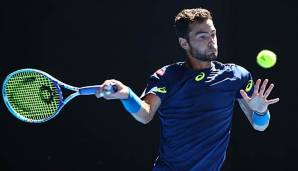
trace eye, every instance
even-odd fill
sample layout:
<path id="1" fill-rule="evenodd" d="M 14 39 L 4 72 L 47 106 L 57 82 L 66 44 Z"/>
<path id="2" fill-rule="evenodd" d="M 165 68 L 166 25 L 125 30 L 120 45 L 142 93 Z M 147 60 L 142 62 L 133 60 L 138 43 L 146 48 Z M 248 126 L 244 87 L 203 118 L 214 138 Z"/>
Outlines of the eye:
<path id="1" fill-rule="evenodd" d="M 207 39 L 207 36 L 200 36 L 199 38 L 203 40 Z"/>
<path id="2" fill-rule="evenodd" d="M 198 39 L 201 40 L 207 40 L 209 36 L 208 34 L 202 34 L 198 36 Z"/>

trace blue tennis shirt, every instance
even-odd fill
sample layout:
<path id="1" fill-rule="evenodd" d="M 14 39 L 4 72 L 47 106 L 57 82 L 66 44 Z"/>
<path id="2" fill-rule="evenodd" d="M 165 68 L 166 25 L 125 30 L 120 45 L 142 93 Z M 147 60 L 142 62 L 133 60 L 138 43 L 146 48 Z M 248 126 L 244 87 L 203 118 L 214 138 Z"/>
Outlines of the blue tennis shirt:
<path id="1" fill-rule="evenodd" d="M 212 67 L 207 69 L 197 70 L 193 70 L 185 66 L 186 62 L 180 62 L 165 66 L 155 72 L 150 78 L 146 88 L 142 94 L 141 98 L 145 97 L 149 93 L 157 95 L 161 100 L 161 104 L 158 110 L 161 125 L 159 157 L 155 164 L 153 170 L 174 171 L 219 171 L 225 158 L 225 154 L 229 141 L 233 109 L 235 100 L 242 97 L 240 94 L 240 89 L 244 89 L 250 97 L 253 91 L 253 83 L 251 75 L 245 68 L 234 64 L 223 64 L 217 61 L 212 61 Z"/>

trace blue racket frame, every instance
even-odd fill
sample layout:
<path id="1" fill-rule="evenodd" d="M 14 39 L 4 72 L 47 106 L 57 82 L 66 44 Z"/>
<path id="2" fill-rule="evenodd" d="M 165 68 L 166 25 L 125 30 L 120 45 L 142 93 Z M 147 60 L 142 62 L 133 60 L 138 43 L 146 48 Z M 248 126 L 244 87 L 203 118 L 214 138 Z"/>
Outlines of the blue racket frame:
<path id="1" fill-rule="evenodd" d="M 53 118 L 58 115 L 62 108 L 70 101 L 74 98 L 80 95 L 95 95 L 100 87 L 99 85 L 90 86 L 82 87 L 81 88 L 69 85 L 57 79 L 45 72 L 37 69 L 25 68 L 27 69 L 21 69 L 13 72 L 6 77 L 3 83 L 2 89 L 2 93 L 5 104 L 11 113 L 18 119 L 25 122 L 32 123 L 42 123 L 47 121 Z M 9 102 L 7 97 L 6 86 L 9 79 L 13 76 L 17 74 L 23 72 L 35 72 L 41 74 L 45 77 L 51 80 L 52 83 L 54 84 L 58 91 L 59 95 L 59 104 L 58 108 L 55 113 L 48 117 L 44 119 L 36 120 L 34 120 L 26 118 L 15 111 Z M 63 101 L 63 96 L 62 92 L 61 87 L 69 90 L 74 91 L 74 93 L 70 95 L 64 100 Z M 117 91 L 117 89 L 116 85 L 112 85 L 110 92 L 113 93 Z"/>

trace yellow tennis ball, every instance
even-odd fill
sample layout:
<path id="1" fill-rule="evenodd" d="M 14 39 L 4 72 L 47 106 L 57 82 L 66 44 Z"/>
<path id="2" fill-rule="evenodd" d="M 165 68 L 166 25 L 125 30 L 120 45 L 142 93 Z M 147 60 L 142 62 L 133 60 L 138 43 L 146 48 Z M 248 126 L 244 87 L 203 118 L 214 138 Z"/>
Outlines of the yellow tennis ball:
<path id="1" fill-rule="evenodd" d="M 262 50 L 258 53 L 257 57 L 257 61 L 258 65 L 259 65 L 264 68 L 269 68 L 273 67 L 276 63 L 277 59 L 277 57 L 275 53 L 269 50 Z"/>

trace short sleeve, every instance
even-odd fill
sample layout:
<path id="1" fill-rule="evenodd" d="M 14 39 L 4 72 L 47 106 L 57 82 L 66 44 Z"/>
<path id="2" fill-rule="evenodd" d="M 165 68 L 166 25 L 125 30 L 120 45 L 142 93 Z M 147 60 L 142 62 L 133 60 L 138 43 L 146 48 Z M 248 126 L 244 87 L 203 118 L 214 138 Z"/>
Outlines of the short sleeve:
<path id="1" fill-rule="evenodd" d="M 166 67 L 162 67 L 164 68 L 159 69 L 153 74 L 150 77 L 145 89 L 140 97 L 143 98 L 148 94 L 153 94 L 158 96 L 161 100 L 162 101 L 165 97 L 167 95 L 168 89 L 166 82 Z"/>
<path id="2" fill-rule="evenodd" d="M 254 83 L 251 73 L 244 68 L 240 66 L 236 66 L 236 68 L 237 68 L 235 72 L 239 72 L 241 82 L 241 86 L 237 93 L 236 98 L 243 98 L 240 93 L 240 91 L 241 89 L 245 91 L 249 97 L 253 94 L 254 88 Z"/>

